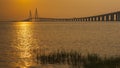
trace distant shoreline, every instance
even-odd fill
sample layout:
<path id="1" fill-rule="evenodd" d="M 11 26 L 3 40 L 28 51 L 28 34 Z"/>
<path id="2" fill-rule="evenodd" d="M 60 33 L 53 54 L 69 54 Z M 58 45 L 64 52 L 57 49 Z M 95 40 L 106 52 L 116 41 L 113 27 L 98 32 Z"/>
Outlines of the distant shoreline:
<path id="1" fill-rule="evenodd" d="M 18 22 L 16 21 L 0 21 L 1 22 Z"/>

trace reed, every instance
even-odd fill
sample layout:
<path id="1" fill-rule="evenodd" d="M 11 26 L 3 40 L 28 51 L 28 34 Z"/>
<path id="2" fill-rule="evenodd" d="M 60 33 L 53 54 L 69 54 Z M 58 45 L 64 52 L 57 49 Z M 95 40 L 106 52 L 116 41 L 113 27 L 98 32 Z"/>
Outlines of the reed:
<path id="1" fill-rule="evenodd" d="M 82 56 L 81 53 L 75 52 L 77 51 L 72 51 L 68 52 L 64 50 L 57 50 L 59 51 L 55 52 L 49 54 L 37 55 L 37 60 L 40 61 L 41 64 L 67 64 L 72 66 L 72 68 L 82 68 L 80 67 L 87 68 L 120 68 L 120 57 L 112 57 L 108 58 L 104 57 L 100 57 L 99 55 L 95 54 L 89 54 L 86 56 Z"/>

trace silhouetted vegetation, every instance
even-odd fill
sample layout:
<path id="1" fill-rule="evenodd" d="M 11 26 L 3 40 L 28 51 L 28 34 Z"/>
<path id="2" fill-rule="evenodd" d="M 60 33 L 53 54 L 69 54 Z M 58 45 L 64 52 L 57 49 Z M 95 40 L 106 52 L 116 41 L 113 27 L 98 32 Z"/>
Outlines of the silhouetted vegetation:
<path id="1" fill-rule="evenodd" d="M 40 61 L 41 64 L 67 64 L 72 66 L 72 68 L 82 68 L 80 67 L 85 68 L 120 68 L 120 57 L 113 57 L 109 58 L 103 57 L 105 58 L 98 56 L 100 55 L 94 54 L 89 54 L 86 56 L 82 56 L 81 53 L 79 53 L 75 51 L 66 52 L 65 50 L 61 50 L 63 51 L 58 51 L 53 53 L 40 55 L 37 55 L 37 60 Z"/>

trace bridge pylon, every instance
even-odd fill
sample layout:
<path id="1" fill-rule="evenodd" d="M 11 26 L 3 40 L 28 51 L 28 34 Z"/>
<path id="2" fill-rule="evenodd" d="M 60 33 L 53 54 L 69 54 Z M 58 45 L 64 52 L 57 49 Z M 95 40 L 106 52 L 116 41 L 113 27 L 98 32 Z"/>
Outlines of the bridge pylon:
<path id="1" fill-rule="evenodd" d="M 35 21 L 38 21 L 38 17 L 39 19 L 38 15 L 38 11 L 36 7 L 35 14 Z"/>
<path id="2" fill-rule="evenodd" d="M 32 14 L 30 9 L 29 14 L 29 20 L 32 21 Z"/>

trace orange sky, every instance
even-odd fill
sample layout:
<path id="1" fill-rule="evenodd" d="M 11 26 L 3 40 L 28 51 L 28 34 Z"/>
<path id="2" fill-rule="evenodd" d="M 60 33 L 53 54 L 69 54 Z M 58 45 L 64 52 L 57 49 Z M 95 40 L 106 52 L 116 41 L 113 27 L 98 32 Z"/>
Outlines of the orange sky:
<path id="1" fill-rule="evenodd" d="M 33 17 L 35 13 L 35 8 L 38 8 L 39 13 L 39 17 L 80 17 L 87 16 L 96 15 L 100 14 L 105 13 L 116 11 L 119 11 L 120 9 L 120 0 L 0 0 L 0 20 L 20 20 L 26 18 L 27 18 L 29 10 L 30 10 L 31 8 Z"/>

